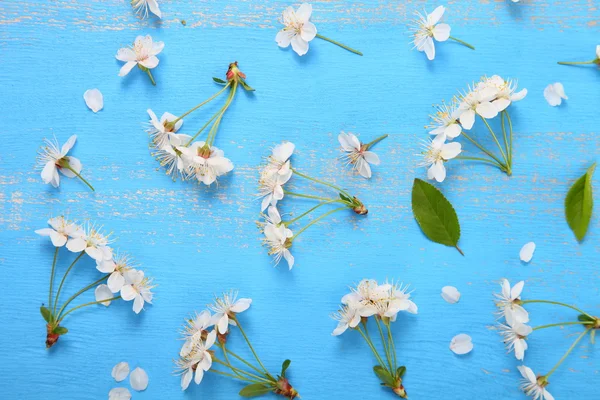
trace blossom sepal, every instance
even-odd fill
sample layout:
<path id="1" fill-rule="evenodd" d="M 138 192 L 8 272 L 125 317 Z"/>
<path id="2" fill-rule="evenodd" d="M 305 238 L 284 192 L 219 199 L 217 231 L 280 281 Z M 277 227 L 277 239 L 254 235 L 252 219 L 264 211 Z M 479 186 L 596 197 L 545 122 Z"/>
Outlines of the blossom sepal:
<path id="1" fill-rule="evenodd" d="M 68 333 L 68 328 L 57 325 L 51 324 L 50 323 L 46 325 L 47 329 L 46 346 L 48 349 L 55 345 L 59 338 L 61 336 Z"/>
<path id="2" fill-rule="evenodd" d="M 366 215 L 368 214 L 368 210 L 364 204 L 356 197 L 354 196 L 351 198 L 342 193 L 339 193 L 339 197 L 348 205 L 348 207 L 352 209 L 356 214 L 361 215 Z"/>
<path id="3" fill-rule="evenodd" d="M 406 391 L 402 384 L 402 378 L 406 371 L 406 367 L 402 366 L 398 367 L 393 376 L 386 368 L 379 365 L 373 367 L 373 370 L 376 376 L 382 381 L 381 385 L 391 388 L 393 392 L 397 395 L 402 398 L 408 398 Z"/>
<path id="4" fill-rule="evenodd" d="M 228 82 L 236 82 L 240 84 L 246 91 L 256 91 L 245 82 L 246 76 L 244 73 L 239 70 L 237 61 L 230 64 L 227 72 L 226 77 Z M 217 81 L 214 77 L 215 82 L 220 83 L 221 80 Z"/>

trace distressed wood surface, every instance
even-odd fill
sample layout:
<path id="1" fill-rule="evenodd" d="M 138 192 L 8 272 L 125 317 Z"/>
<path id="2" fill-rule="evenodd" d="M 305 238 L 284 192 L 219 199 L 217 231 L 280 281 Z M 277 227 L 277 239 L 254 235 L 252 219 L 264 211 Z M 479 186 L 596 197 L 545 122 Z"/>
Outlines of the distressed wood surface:
<path id="1" fill-rule="evenodd" d="M 411 399 L 519 399 L 517 363 L 495 334 L 492 295 L 500 278 L 526 279 L 524 297 L 561 300 L 600 314 L 599 219 L 595 213 L 585 242 L 579 246 L 563 218 L 563 200 L 570 185 L 596 159 L 600 146 L 598 123 L 600 71 L 595 67 L 560 67 L 556 60 L 591 60 L 598 40 L 600 14 L 598 1 L 450 1 L 445 19 L 455 36 L 474 44 L 476 52 L 451 42 L 441 44 L 433 64 L 411 48 L 406 25 L 414 10 L 433 9 L 437 3 L 417 1 L 315 1 L 313 19 L 321 33 L 364 51 L 362 59 L 318 39 L 311 43 L 310 53 L 302 59 L 274 44 L 279 14 L 288 3 L 279 1 L 161 1 L 164 21 L 139 21 L 126 1 L 30 1 L 0 1 L 0 105 L 4 143 L 0 151 L 0 291 L 3 355 L 0 367 L 0 393 L 12 399 L 100 399 L 116 384 L 110 376 L 111 367 L 121 360 L 147 370 L 151 386 L 134 399 L 235 399 L 242 385 L 210 374 L 202 385 L 182 393 L 172 364 L 181 343 L 177 339 L 182 319 L 211 301 L 212 294 L 235 287 L 255 302 L 243 319 L 265 364 L 275 372 L 285 358 L 292 359 L 291 378 L 304 399 L 393 399 L 391 394 L 379 388 L 371 369 L 375 361 L 358 335 L 329 336 L 335 324 L 330 318 L 347 286 L 365 277 L 398 279 L 412 284 L 420 314 L 400 317 L 395 327 L 400 361 L 408 367 L 405 383 Z M 530 95 L 510 109 L 515 128 L 514 176 L 509 178 L 489 166 L 450 162 L 448 179 L 440 186 L 457 210 L 462 228 L 461 247 L 466 255 L 428 241 L 420 232 L 409 207 L 412 179 L 426 174 L 415 166 L 431 105 L 448 98 L 485 73 L 517 78 Z M 132 254 L 157 283 L 155 304 L 136 317 L 127 304 L 85 309 L 68 322 L 71 332 L 51 351 L 44 350 L 44 327 L 38 309 L 45 300 L 52 255 L 51 245 L 34 234 L 50 216 L 61 214 L 102 224 L 118 238 L 117 247 Z M 273 268 L 256 229 L 259 205 L 255 196 L 258 167 L 274 143 L 285 139 L 297 143 L 296 167 L 340 184 L 363 200 L 370 210 L 366 218 L 342 213 L 306 231 L 294 245 L 296 269 Z M 181 113 L 216 91 L 210 77 L 223 75 L 229 62 L 237 60 L 257 94 L 238 96 L 223 123 L 216 143 L 237 166 L 232 174 L 212 188 L 170 182 L 149 154 L 144 126 L 148 109 Z M 43 185 L 33 162 L 42 138 L 55 136 L 62 142 L 73 133 L 80 138 L 72 154 L 82 160 L 85 174 L 98 190 L 92 194 L 79 181 L 63 179 L 59 191 Z M 599 367 L 598 352 L 586 340 L 552 377 L 550 389 L 557 399 L 596 398 Z M 351 175 L 338 160 L 337 134 L 342 130 L 354 132 L 367 141 L 386 132 L 390 137 L 375 147 L 382 161 L 370 181 Z M 159 85 L 153 88 L 139 70 L 119 79 L 115 51 L 147 32 L 167 44 L 154 74 Z M 525 363 L 541 374 L 548 371 L 573 341 L 576 328 L 541 331 L 531 337 Z M 530 310 L 534 326 L 575 317 L 571 312 L 533 305 Z M 570 98 L 561 108 L 549 108 L 542 96 L 543 87 L 560 80 Z M 462 332 L 472 335 L 476 349 L 466 357 L 456 357 L 448 348 L 451 337 Z M 67 281 L 71 293 L 97 276 L 93 264 L 86 262 Z M 105 109 L 95 115 L 84 106 L 83 91 L 96 87 L 104 93 Z M 446 304 L 439 295 L 444 285 L 455 285 L 464 295 L 457 305 Z M 534 259 L 527 266 L 517 259 L 522 244 L 533 240 L 538 244 Z M 186 119 L 183 127 L 194 132 L 210 109 Z M 309 203 L 285 201 L 283 212 L 303 211 Z M 232 337 L 233 348 L 241 348 L 240 337 Z"/>

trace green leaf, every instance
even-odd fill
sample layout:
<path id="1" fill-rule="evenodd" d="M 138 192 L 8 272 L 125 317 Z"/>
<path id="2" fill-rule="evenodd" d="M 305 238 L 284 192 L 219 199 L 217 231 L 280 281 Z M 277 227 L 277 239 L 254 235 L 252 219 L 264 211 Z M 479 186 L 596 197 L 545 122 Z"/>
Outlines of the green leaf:
<path id="1" fill-rule="evenodd" d="M 41 314 L 46 322 L 49 323 L 52 321 L 52 315 L 51 311 L 47 308 L 43 306 L 41 306 L 40 309 Z"/>
<path id="2" fill-rule="evenodd" d="M 287 359 L 282 363 L 281 377 L 285 377 L 286 370 L 287 370 L 291 363 L 291 360 Z"/>
<path id="3" fill-rule="evenodd" d="M 587 171 L 584 175 L 579 178 L 570 188 L 565 200 L 565 214 L 568 225 L 574 233 L 578 241 L 582 241 L 586 235 L 592 214 L 593 203 L 592 190 L 592 176 L 596 166 L 595 162 Z"/>
<path id="4" fill-rule="evenodd" d="M 591 318 L 587 315 L 583 314 L 579 314 L 581 315 L 578 315 L 578 320 L 584 322 L 595 322 L 595 319 Z"/>
<path id="5" fill-rule="evenodd" d="M 460 227 L 457 215 L 452 205 L 436 187 L 420 179 L 415 178 L 412 191 L 412 208 L 414 216 L 425 236 L 434 242 L 457 248 L 460 253 L 464 255 L 458 247 L 458 243 L 460 236 Z"/>
<path id="6" fill-rule="evenodd" d="M 341 193 L 339 193 L 339 197 L 344 201 L 351 203 L 353 202 L 353 199 L 352 199 L 345 195 Z"/>
<path id="7" fill-rule="evenodd" d="M 227 82 L 219 78 L 213 77 L 213 81 L 219 84 L 225 85 L 226 83 L 227 85 Z"/>
<path id="8" fill-rule="evenodd" d="M 377 377 L 385 384 L 389 386 L 393 387 L 395 386 L 395 382 L 393 377 L 392 376 L 386 369 L 381 366 L 378 365 L 373 367 L 373 370 Z"/>
<path id="9" fill-rule="evenodd" d="M 404 366 L 399 366 L 396 373 L 399 378 L 402 378 L 404 375 L 406 371 L 406 367 Z"/>
<path id="10" fill-rule="evenodd" d="M 53 329 L 52 333 L 59 335 L 63 335 L 68 333 L 68 329 L 65 327 L 58 326 Z"/>
<path id="11" fill-rule="evenodd" d="M 245 81 L 246 80 L 240 79 L 239 81 L 243 88 L 247 91 L 255 91 L 255 89 L 254 89 L 248 85 Z"/>
<path id="12" fill-rule="evenodd" d="M 269 387 L 262 384 L 256 383 L 255 384 L 251 384 L 243 388 L 239 393 L 240 396 L 245 397 L 254 397 L 266 394 L 272 391 L 273 391 L 273 387 Z"/>

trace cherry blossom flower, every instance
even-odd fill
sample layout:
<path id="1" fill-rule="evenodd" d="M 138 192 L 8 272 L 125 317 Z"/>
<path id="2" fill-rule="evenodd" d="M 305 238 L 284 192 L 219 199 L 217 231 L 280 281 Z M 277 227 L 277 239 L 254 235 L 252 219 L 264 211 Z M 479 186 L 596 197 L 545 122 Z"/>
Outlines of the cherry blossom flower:
<path id="1" fill-rule="evenodd" d="M 73 134 L 60 149 L 58 142 L 55 137 L 53 141 L 45 139 L 45 144 L 40 150 L 37 161 L 39 169 L 42 169 L 41 174 L 42 179 L 46 184 L 50 184 L 56 188 L 59 187 L 60 182 L 59 171 L 66 177 L 73 178 L 79 175 L 82 169 L 82 165 L 79 159 L 67 155 L 76 142 L 77 136 Z"/>
<path id="2" fill-rule="evenodd" d="M 283 224 L 276 226 L 272 224 L 267 224 L 264 229 L 264 234 L 265 236 L 264 243 L 269 249 L 269 255 L 274 256 L 275 264 L 277 266 L 283 257 L 288 264 L 289 270 L 293 269 L 294 262 L 294 258 L 289 249 L 291 247 L 292 243 L 293 232 L 284 225 Z"/>
<path id="3" fill-rule="evenodd" d="M 153 14 L 160 18 L 162 17 L 157 0 L 131 0 L 132 5 L 137 14 L 144 18 L 148 18 L 149 10 Z"/>
<path id="4" fill-rule="evenodd" d="M 187 178 L 189 173 L 187 160 L 185 146 L 191 139 L 190 135 L 170 133 L 169 138 L 169 143 L 162 146 L 162 148 L 154 152 L 153 155 L 165 169 L 166 174 L 172 177 L 174 181 L 178 175 L 184 179 Z"/>
<path id="5" fill-rule="evenodd" d="M 424 143 L 424 150 L 422 153 L 424 160 L 418 165 L 422 167 L 429 167 L 427 173 L 428 179 L 434 179 L 438 182 L 443 182 L 446 177 L 446 169 L 444 165 L 445 162 L 458 156 L 461 152 L 462 147 L 460 143 L 457 142 L 445 143 L 445 136 L 442 134 L 435 137 L 435 138 Z"/>
<path id="6" fill-rule="evenodd" d="M 38 235 L 50 237 L 52 244 L 56 247 L 61 247 L 65 245 L 70 236 L 74 235 L 78 235 L 81 229 L 77 224 L 68 221 L 62 216 L 49 218 L 48 223 L 52 228 L 45 228 L 34 231 Z"/>
<path id="7" fill-rule="evenodd" d="M 276 173 L 281 176 L 286 176 L 291 175 L 290 159 L 295 149 L 295 145 L 291 142 L 285 141 L 273 147 L 272 154 L 268 159 L 268 164 L 265 168 L 265 171 L 271 174 Z"/>
<path id="8" fill-rule="evenodd" d="M 95 290 L 95 301 L 98 302 L 102 302 L 99 304 L 101 304 L 107 307 L 111 304 L 111 301 L 103 301 L 110 299 L 114 297 L 113 293 L 106 284 L 102 284 L 97 286 Z"/>
<path id="9" fill-rule="evenodd" d="M 451 341 L 450 346 L 451 351 L 458 355 L 463 355 L 471 352 L 474 346 L 473 345 L 472 340 L 470 336 L 466 334 L 459 334 L 454 337 Z"/>
<path id="10" fill-rule="evenodd" d="M 208 333 L 208 328 L 214 325 L 214 322 L 212 316 L 208 310 L 204 310 L 200 313 L 196 314 L 195 318 L 188 320 L 183 332 L 185 342 L 180 351 L 180 356 L 184 357 L 190 354 L 195 347 L 201 340 L 203 335 Z"/>
<path id="11" fill-rule="evenodd" d="M 130 269 L 134 268 L 133 264 L 133 260 L 124 254 L 120 254 L 109 260 L 104 260 L 98 263 L 96 267 L 99 272 L 110 274 L 106 284 L 112 293 L 119 293 L 125 282 L 125 275 Z"/>
<path id="12" fill-rule="evenodd" d="M 513 325 L 518 322 L 521 323 L 525 323 L 529 322 L 529 314 L 520 304 L 520 296 L 524 286 L 524 281 L 519 282 L 511 288 L 509 281 L 506 279 L 502 279 L 501 284 L 502 293 L 496 293 L 494 294 L 497 299 L 496 307 L 500 308 L 500 314 L 505 317 L 506 320 L 509 325 Z"/>
<path id="13" fill-rule="evenodd" d="M 476 115 L 480 115 L 482 117 L 487 119 L 496 117 L 498 114 L 498 110 L 491 102 L 496 99 L 498 93 L 498 89 L 488 86 L 481 87 L 472 89 L 462 96 L 459 106 L 459 117 L 461 125 L 464 129 L 469 130 L 473 127 Z"/>
<path id="14" fill-rule="evenodd" d="M 125 274 L 125 283 L 120 290 L 120 294 L 124 301 L 129 301 L 133 300 L 133 311 L 137 314 L 139 314 L 143 308 L 145 302 L 152 304 L 153 294 L 150 289 L 154 288 L 151 278 L 145 277 L 144 271 L 133 269 L 129 269 Z"/>
<path id="15" fill-rule="evenodd" d="M 163 50 L 164 46 L 164 42 L 153 42 L 152 36 L 148 35 L 146 36 L 140 36 L 136 37 L 133 46 L 129 48 L 122 48 L 117 52 L 116 57 L 118 60 L 127 63 L 121 67 L 119 74 L 120 77 L 127 75 L 136 65 L 141 69 L 147 73 L 153 85 L 156 84 L 150 70 L 158 66 L 160 60 L 155 56 Z"/>
<path id="16" fill-rule="evenodd" d="M 312 12 L 312 5 L 307 3 L 302 3 L 296 11 L 291 7 L 287 7 L 282 14 L 282 22 L 285 27 L 277 33 L 275 40 L 280 47 L 286 48 L 291 44 L 294 51 L 300 56 L 306 54 L 309 49 L 309 42 L 313 40 L 317 34 L 317 28 L 310 20 Z"/>
<path id="17" fill-rule="evenodd" d="M 116 382 L 120 382 L 126 379 L 129 374 L 130 368 L 129 369 L 129 364 L 126 362 L 120 362 L 114 366 L 112 370 L 111 375 L 115 380 Z"/>
<path id="18" fill-rule="evenodd" d="M 408 291 L 409 287 L 408 285 L 404 286 L 401 282 L 400 284 L 385 284 L 389 286 L 389 296 L 384 303 L 387 303 L 386 311 L 383 316 L 390 318 L 393 323 L 396 319 L 397 315 L 400 311 L 406 311 L 412 314 L 418 314 L 418 307 L 414 302 L 410 300 L 411 295 Z"/>
<path id="19" fill-rule="evenodd" d="M 149 380 L 147 373 L 142 368 L 136 367 L 132 372 L 130 376 L 130 384 L 133 389 L 137 391 L 142 391 L 146 390 L 147 386 L 148 386 Z"/>
<path id="20" fill-rule="evenodd" d="M 182 152 L 184 161 L 187 165 L 187 178 L 195 178 L 199 182 L 208 186 L 215 182 L 217 178 L 233 170 L 234 167 L 232 162 L 224 156 L 224 152 L 216 147 L 206 145 L 206 142 L 193 142 L 188 148 L 181 147 L 177 149 Z"/>
<path id="21" fill-rule="evenodd" d="M 523 378 L 521 381 L 520 388 L 525 394 L 533 398 L 533 400 L 554 400 L 554 397 L 544 388 L 549 384 L 544 376 L 538 378 L 529 367 L 523 366 L 519 366 L 517 367 Z"/>
<path id="22" fill-rule="evenodd" d="M 86 104 L 95 114 L 103 108 L 103 95 L 98 89 L 94 88 L 95 89 L 90 89 L 85 91 L 83 96 Z"/>
<path id="23" fill-rule="evenodd" d="M 342 304 L 348 305 L 357 308 L 358 312 L 361 317 L 369 317 L 375 315 L 378 311 L 378 304 L 389 297 L 390 284 L 380 285 L 375 280 L 369 279 L 363 279 L 355 288 L 351 288 L 351 292 L 343 296 L 341 300 Z"/>
<path id="24" fill-rule="evenodd" d="M 217 297 L 213 303 L 207 307 L 215 313 L 212 318 L 212 321 L 220 334 L 225 334 L 228 330 L 228 325 L 236 326 L 234 319 L 236 314 L 242 313 L 248 309 L 252 303 L 252 299 L 248 298 L 243 298 L 237 299 L 237 291 L 230 291 L 232 292 L 224 293 L 222 297 Z"/>
<path id="25" fill-rule="evenodd" d="M 414 38 L 413 42 L 418 51 L 426 53 L 428 60 L 433 60 L 435 57 L 435 48 L 434 39 L 440 43 L 449 39 L 451 29 L 449 25 L 444 23 L 439 23 L 445 11 L 445 7 L 439 6 L 430 14 L 422 14 L 417 12 L 416 14 L 418 18 L 415 21 L 415 27 L 412 29 Z"/>
<path id="26" fill-rule="evenodd" d="M 505 110 L 512 102 L 522 100 L 527 94 L 527 89 L 523 89 L 516 93 L 517 87 L 517 82 L 513 80 L 505 80 L 498 75 L 494 75 L 489 78 L 483 78 L 482 81 L 477 84 L 478 89 L 485 89 L 487 86 L 496 92 L 495 99 L 491 102 L 498 112 Z"/>
<path id="27" fill-rule="evenodd" d="M 430 116 L 432 124 L 426 127 L 430 130 L 429 134 L 437 136 L 443 134 L 449 139 L 453 139 L 459 136 L 462 130 L 462 128 L 458 121 L 461 111 L 459 110 L 457 101 L 454 98 L 450 105 L 443 103 L 440 105 L 436 106 L 436 113 Z"/>
<path id="28" fill-rule="evenodd" d="M 359 323 L 361 321 L 361 317 L 357 309 L 350 305 L 342 305 L 339 311 L 333 314 L 332 313 L 332 318 L 338 322 L 337 326 L 332 333 L 333 336 L 338 336 L 345 332 L 349 328 L 355 328 Z"/>
<path id="29" fill-rule="evenodd" d="M 503 340 L 509 352 L 514 351 L 517 360 L 523 360 L 525 352 L 528 347 L 526 340 L 527 336 L 532 333 L 533 329 L 529 326 L 519 322 L 513 322 L 513 324 L 507 324 L 509 325 L 501 324 L 499 325 L 500 333 L 503 337 Z"/>
<path id="30" fill-rule="evenodd" d="M 567 100 L 568 98 L 564 91 L 564 87 L 561 82 L 557 82 L 547 86 L 544 90 L 544 96 L 549 105 L 553 106 L 553 107 L 561 105 L 563 99 Z"/>
<path id="31" fill-rule="evenodd" d="M 102 262 L 104 260 L 111 260 L 113 255 L 112 248 L 108 247 L 111 242 L 109 238 L 110 235 L 105 235 L 100 232 L 100 228 L 90 224 L 84 229 L 79 230 L 77 234 L 72 234 L 66 245 L 67 249 L 72 252 L 80 252 L 84 251 L 92 258 L 98 262 Z"/>
<path id="32" fill-rule="evenodd" d="M 286 174 L 282 175 L 278 173 L 272 173 L 270 169 L 266 169 L 261 172 L 259 180 L 259 197 L 262 197 L 261 208 L 262 212 L 270 206 L 276 206 L 277 202 L 284 198 L 284 192 L 283 185 L 288 182 L 292 175 L 292 171 L 288 170 Z"/>
<path id="33" fill-rule="evenodd" d="M 372 145 L 383 139 L 386 135 L 379 138 L 370 143 L 365 144 L 361 143 L 355 135 L 351 133 L 345 133 L 343 132 L 338 135 L 338 139 L 343 151 L 347 153 L 343 157 L 347 164 L 352 166 L 352 168 L 365 178 L 371 178 L 372 174 L 370 164 L 375 165 L 380 165 L 380 158 L 373 152 L 368 150 Z"/>
<path id="34" fill-rule="evenodd" d="M 149 127 L 147 131 L 150 137 L 152 142 L 156 148 L 161 149 L 170 143 L 172 134 L 178 131 L 181 127 L 183 123 L 183 119 L 179 119 L 174 115 L 168 112 L 163 113 L 163 114 L 159 120 L 154 112 L 150 108 L 147 111 L 150 117 Z M 178 121 L 173 124 L 171 123 L 174 121 Z"/>
<path id="35" fill-rule="evenodd" d="M 196 384 L 200 384 L 206 371 L 210 370 L 212 366 L 212 357 L 209 350 L 215 344 L 217 333 L 215 329 L 208 334 L 205 342 L 199 341 L 194 348 L 191 353 L 176 362 L 182 376 L 181 379 L 181 384 L 182 390 L 186 390 L 188 387 L 193 377 Z"/>

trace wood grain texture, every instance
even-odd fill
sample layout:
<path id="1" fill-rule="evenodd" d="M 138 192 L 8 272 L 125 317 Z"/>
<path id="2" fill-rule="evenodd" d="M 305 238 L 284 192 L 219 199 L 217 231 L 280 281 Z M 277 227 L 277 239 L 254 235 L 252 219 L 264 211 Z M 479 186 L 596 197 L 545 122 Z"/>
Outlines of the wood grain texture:
<path id="1" fill-rule="evenodd" d="M 406 387 L 412 399 L 524 399 L 517 389 L 517 363 L 491 328 L 494 323 L 492 295 L 501 277 L 527 281 L 523 296 L 573 302 L 593 313 L 600 314 L 599 217 L 595 213 L 585 242 L 579 246 L 564 220 L 563 201 L 570 184 L 596 159 L 600 148 L 598 122 L 600 71 L 595 67 L 561 67 L 555 61 L 592 59 L 598 42 L 598 1 L 449 1 L 446 21 L 454 27 L 452 34 L 475 45 L 476 52 L 451 42 L 441 44 L 433 64 L 411 49 L 406 24 L 413 10 L 432 9 L 438 4 L 420 1 L 315 1 L 314 19 L 321 33 L 364 51 L 362 58 L 316 39 L 305 58 L 277 48 L 274 41 L 279 13 L 288 3 L 277 1 L 161 1 L 164 21 L 139 21 L 126 1 L 0 1 L 0 105 L 4 143 L 0 151 L 0 292 L 4 355 L 0 368 L 0 393 L 16 399 L 103 399 L 115 384 L 109 371 L 120 360 L 145 369 L 151 378 L 147 392 L 133 394 L 136 399 L 235 399 L 241 385 L 214 375 L 182 394 L 171 362 L 179 350 L 178 331 L 184 318 L 210 301 L 213 293 L 234 288 L 255 301 L 243 321 L 266 365 L 275 371 L 286 357 L 291 359 L 290 377 L 304 399 L 392 399 L 371 374 L 372 358 L 359 336 L 330 337 L 335 323 L 328 317 L 349 285 L 365 277 L 398 279 L 412 284 L 420 315 L 401 317 L 395 328 L 401 361 L 407 366 Z M 461 221 L 463 258 L 453 249 L 431 243 L 422 235 L 409 210 L 412 178 L 426 175 L 415 166 L 431 105 L 449 98 L 484 73 L 517 78 L 530 95 L 511 109 L 515 130 L 514 174 L 510 179 L 491 167 L 459 162 L 449 163 L 449 177 L 440 187 L 455 207 Z M 75 313 L 67 325 L 71 331 L 52 351 L 45 351 L 43 322 L 37 309 L 45 299 L 53 249 L 32 231 L 45 226 L 48 217 L 63 213 L 102 224 L 118 238 L 117 247 L 132 254 L 157 283 L 155 305 L 137 317 L 125 303 Z M 366 218 L 340 213 L 305 232 L 294 246 L 296 269 L 272 268 L 256 227 L 259 203 L 255 196 L 258 167 L 272 145 L 284 139 L 297 143 L 296 167 L 335 182 L 360 197 L 371 210 Z M 228 63 L 237 60 L 257 93 L 238 96 L 224 121 L 216 143 L 236 165 L 234 172 L 212 188 L 170 182 L 149 154 L 144 126 L 148 109 L 181 113 L 216 91 L 210 77 L 224 75 Z M 64 179 L 59 190 L 44 186 L 33 166 L 41 139 L 55 135 L 62 143 L 71 133 L 79 136 L 74 152 L 97 191 L 91 194 L 80 182 Z M 557 399 L 595 398 L 599 371 L 597 351 L 586 340 L 552 378 L 551 391 Z M 337 135 L 341 130 L 355 132 L 365 141 L 385 133 L 391 136 L 374 148 L 383 161 L 369 181 L 350 174 L 338 160 Z M 155 73 L 156 88 L 138 70 L 120 79 L 114 53 L 139 35 L 149 33 L 166 44 Z M 531 337 L 525 363 L 541 374 L 548 371 L 572 342 L 577 328 L 546 330 Z M 541 96 L 544 86 L 560 80 L 570 98 L 561 108 L 550 108 Z M 572 313 L 541 306 L 529 307 L 534 325 L 574 318 Z M 462 332 L 472 335 L 476 350 L 466 357 L 456 357 L 448 348 L 451 337 Z M 96 87 L 104 93 L 105 109 L 95 115 L 84 106 L 83 91 Z M 72 292 L 97 276 L 93 265 L 87 261 L 67 281 Z M 455 285 L 462 293 L 460 304 L 448 305 L 439 295 L 444 285 Z M 521 264 L 517 254 L 524 243 L 534 240 L 538 246 L 532 263 Z M 184 132 L 194 132 L 214 106 L 184 121 Z M 299 212 L 309 206 L 308 201 L 283 202 L 282 212 Z M 241 337 L 232 337 L 233 347 L 241 346 Z"/>

